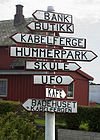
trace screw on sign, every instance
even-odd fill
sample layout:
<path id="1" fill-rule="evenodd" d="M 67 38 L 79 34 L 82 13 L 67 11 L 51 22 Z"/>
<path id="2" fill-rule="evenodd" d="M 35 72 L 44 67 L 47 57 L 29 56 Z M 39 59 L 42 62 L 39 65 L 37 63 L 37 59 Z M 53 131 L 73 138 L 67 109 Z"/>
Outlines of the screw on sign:
<path id="1" fill-rule="evenodd" d="M 46 98 L 65 98 L 66 96 L 66 94 L 64 90 L 63 89 L 55 88 L 50 88 L 52 87 L 48 88 L 50 87 L 46 88 Z"/>
<path id="2" fill-rule="evenodd" d="M 11 39 L 17 43 L 29 44 L 33 44 L 42 45 L 40 44 L 44 45 L 53 46 L 51 45 L 56 46 L 66 47 L 81 48 L 86 48 L 86 39 L 82 38 L 67 37 L 53 36 L 40 35 L 34 34 L 30 34 L 26 33 L 28 34 L 20 33 L 16 33 L 10 37 Z"/>
<path id="3" fill-rule="evenodd" d="M 74 81 L 74 80 L 71 76 L 59 75 L 34 75 L 33 78 L 33 82 L 34 84 L 38 84 L 51 85 L 68 85 Z"/>
<path id="4" fill-rule="evenodd" d="M 48 100 L 36 99 L 29 99 L 25 102 L 23 102 L 25 103 L 21 105 L 28 111 L 30 111 L 34 112 L 32 111 L 43 112 L 50 112 L 54 113 L 52 112 L 65 113 L 77 113 L 77 102 L 75 101 L 59 101 L 55 100 L 57 101 L 52 100 Z"/>
<path id="5" fill-rule="evenodd" d="M 32 14 L 36 20 L 45 21 L 43 20 L 47 21 L 54 22 L 69 23 L 72 23 L 72 15 L 59 13 L 45 11 L 39 10 L 37 10 Z"/>
<path id="6" fill-rule="evenodd" d="M 61 70 L 66 71 L 75 71 L 81 68 L 80 67 L 78 64 L 77 64 L 73 62 L 67 63 L 69 62 L 56 62 L 48 61 L 50 62 L 45 61 L 41 62 L 43 61 L 37 61 L 31 60 L 33 61 L 26 61 L 26 65 L 24 66 L 26 66 L 26 70 L 41 70 L 50 71 L 48 70 L 53 71 L 63 71 Z"/>
<path id="7" fill-rule="evenodd" d="M 32 58 L 36 58 L 55 59 L 64 60 L 79 61 L 91 61 L 97 57 L 97 55 L 93 52 L 89 50 L 83 50 L 67 49 L 50 49 L 42 48 L 26 47 L 10 47 L 10 56 L 15 57 L 21 57 Z"/>
<path id="8" fill-rule="evenodd" d="M 74 33 L 74 25 L 72 24 L 55 23 L 43 22 L 39 21 L 41 22 L 35 21 L 33 21 L 26 26 L 26 27 L 33 31 L 40 31 L 49 32 L 53 32 L 68 33 Z"/>

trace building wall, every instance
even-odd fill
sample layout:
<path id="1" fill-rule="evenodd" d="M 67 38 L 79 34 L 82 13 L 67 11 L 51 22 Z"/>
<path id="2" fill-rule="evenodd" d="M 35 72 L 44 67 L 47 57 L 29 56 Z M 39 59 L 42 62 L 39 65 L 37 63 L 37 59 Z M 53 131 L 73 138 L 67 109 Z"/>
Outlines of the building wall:
<path id="1" fill-rule="evenodd" d="M 23 102 L 29 98 L 44 98 L 44 95 L 45 91 L 43 86 L 37 85 L 33 85 L 33 76 L 31 75 L 0 75 L 0 78 L 3 79 L 8 79 L 8 84 L 7 97 L 4 97 L 3 99 L 15 101 L 19 101 Z"/>
<path id="2" fill-rule="evenodd" d="M 2 47 L 0 47 L 0 69 L 10 69 L 10 68 L 12 61 L 16 58 L 11 58 L 9 55 L 9 48 L 4 46 Z"/>
<path id="3" fill-rule="evenodd" d="M 8 79 L 8 90 L 7 97 L 4 98 L 4 99 L 16 101 L 20 101 L 23 102 L 29 98 L 45 98 L 45 86 L 39 85 L 34 85 L 33 82 L 33 76 L 31 75 L 0 75 L 0 78 L 3 79 Z M 74 99 L 68 99 L 66 98 L 65 100 L 77 101 L 78 103 L 78 105 L 88 105 L 88 80 L 84 79 L 86 78 L 82 78 L 80 79 L 76 78 L 74 82 Z M 56 86 L 56 88 L 61 88 L 65 90 L 65 91 L 67 95 L 67 86 Z M 74 74 L 73 73 L 73 78 L 75 78 Z M 78 75 L 78 74 L 75 73 L 75 75 Z M 75 76 L 77 77 L 79 76 Z"/>

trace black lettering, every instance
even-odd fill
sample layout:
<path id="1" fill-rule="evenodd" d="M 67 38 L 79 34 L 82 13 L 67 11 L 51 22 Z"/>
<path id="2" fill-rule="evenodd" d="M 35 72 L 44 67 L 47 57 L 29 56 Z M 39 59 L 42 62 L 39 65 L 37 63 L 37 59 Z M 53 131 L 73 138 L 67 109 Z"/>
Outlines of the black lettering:
<path id="1" fill-rule="evenodd" d="M 32 48 L 32 57 L 38 57 L 38 49 Z"/>
<path id="2" fill-rule="evenodd" d="M 84 57 L 87 61 L 86 53 L 88 52 L 81 52 L 81 59 L 85 60 L 84 59 Z"/>
<path id="3" fill-rule="evenodd" d="M 80 51 L 75 51 L 75 59 L 79 59 L 80 61 Z"/>
<path id="4" fill-rule="evenodd" d="M 36 69 L 40 69 L 40 66 L 38 61 L 37 60 L 34 64 L 34 68 Z"/>
<path id="5" fill-rule="evenodd" d="M 72 46 L 77 46 L 77 39 L 72 39 Z"/>
<path id="6" fill-rule="evenodd" d="M 65 53 L 66 55 L 66 50 L 62 50 L 61 53 L 61 57 L 63 60 Z"/>
<path id="7" fill-rule="evenodd" d="M 52 89 L 48 88 L 48 96 L 51 97 L 51 90 Z"/>
<path id="8" fill-rule="evenodd" d="M 57 45 L 56 44 L 58 37 L 55 37 L 54 35 L 53 40 L 53 45 Z"/>
<path id="9" fill-rule="evenodd" d="M 54 31 L 54 26 L 55 24 L 54 23 L 50 23 L 52 29 L 50 30 Z"/>
<path id="10" fill-rule="evenodd" d="M 33 40 L 32 35 L 29 35 L 28 39 L 28 43 L 33 43 Z"/>
<path id="11" fill-rule="evenodd" d="M 54 58 L 60 58 L 59 53 L 60 55 L 60 50 L 54 50 Z"/>
<path id="12" fill-rule="evenodd" d="M 43 57 L 44 58 L 46 56 L 45 49 L 40 49 L 39 56 L 39 57 Z"/>
<path id="13" fill-rule="evenodd" d="M 46 100 L 42 100 L 42 106 L 46 106 Z"/>
<path id="14" fill-rule="evenodd" d="M 41 44 L 46 44 L 45 40 L 44 42 L 45 37 L 46 36 L 41 36 Z"/>
<path id="15" fill-rule="evenodd" d="M 54 84 L 53 83 L 55 76 L 50 76 L 50 84 Z"/>
<path id="16" fill-rule="evenodd" d="M 47 23 L 42 23 L 42 29 L 44 30 L 48 30 L 49 28 L 49 24 Z"/>
<path id="17" fill-rule="evenodd" d="M 25 42 L 27 41 L 23 38 L 27 35 L 24 34 L 21 34 L 21 42 Z"/>
<path id="18" fill-rule="evenodd" d="M 47 84 L 48 80 L 48 77 L 46 76 L 42 76 L 42 82 L 43 84 Z M 44 79 L 45 79 L 45 80 L 44 81 Z"/>
<path id="19" fill-rule="evenodd" d="M 52 107 L 56 107 L 57 106 L 57 102 L 56 101 L 52 101 Z"/>
<path id="20" fill-rule="evenodd" d="M 25 57 L 30 56 L 31 51 L 30 48 L 24 48 L 24 56 L 27 56 Z"/>
<path id="21" fill-rule="evenodd" d="M 44 12 L 44 18 L 45 20 L 49 20 L 50 18 L 50 14 L 46 12 Z"/>
<path id="22" fill-rule="evenodd" d="M 57 76 L 56 78 L 56 82 L 59 84 L 63 83 L 62 82 L 62 77 L 61 76 Z"/>
<path id="23" fill-rule="evenodd" d="M 44 62 L 43 62 L 41 66 L 41 69 L 43 69 L 47 70 L 46 65 L 48 63 Z"/>
<path id="24" fill-rule="evenodd" d="M 73 31 L 70 27 L 74 25 L 70 24 L 66 24 L 66 31 L 68 31 L 73 32 Z"/>
<path id="25" fill-rule="evenodd" d="M 58 14 L 57 17 L 58 17 L 58 21 L 64 22 L 63 21 L 63 15 L 62 14 Z"/>
<path id="26" fill-rule="evenodd" d="M 35 30 L 40 30 L 41 28 L 41 24 L 39 22 L 35 22 Z"/>
<path id="27" fill-rule="evenodd" d="M 55 68 L 55 63 L 50 62 L 49 65 L 50 70 L 54 70 Z"/>
<path id="28" fill-rule="evenodd" d="M 69 51 L 67 57 L 65 58 L 69 59 L 70 56 L 73 60 L 74 59 L 73 55 L 71 51 Z"/>
<path id="29" fill-rule="evenodd" d="M 54 14 L 53 13 L 51 20 L 56 21 L 57 21 L 56 15 Z"/>
<path id="30" fill-rule="evenodd" d="M 41 100 L 38 100 L 37 105 L 37 106 L 41 106 L 42 104 L 41 105 Z"/>
<path id="31" fill-rule="evenodd" d="M 57 70 L 62 70 L 62 66 L 61 68 L 58 62 L 57 64 Z"/>
<path id="32" fill-rule="evenodd" d="M 65 31 L 64 27 L 63 29 L 64 24 L 59 24 L 59 30 L 61 31 Z"/>
<path id="33" fill-rule="evenodd" d="M 34 34 L 34 43 L 40 43 L 40 36 L 35 36 Z"/>
<path id="34" fill-rule="evenodd" d="M 52 49 L 47 49 L 47 57 L 52 58 L 53 57 L 52 54 Z"/>
<path id="35" fill-rule="evenodd" d="M 65 38 L 64 37 L 60 37 L 60 45 L 66 45 L 61 42 L 63 42 Z"/>
<path id="36" fill-rule="evenodd" d="M 69 63 L 64 63 L 64 70 L 69 70 L 68 67 Z"/>
<path id="37" fill-rule="evenodd" d="M 69 15 L 64 15 L 64 22 L 69 22 L 68 17 L 69 19 Z"/>
<path id="38" fill-rule="evenodd" d="M 71 40 L 70 38 L 66 38 L 66 46 L 71 46 L 71 42 L 70 44 Z"/>
<path id="39" fill-rule="evenodd" d="M 20 51 L 18 47 L 16 47 L 16 56 L 24 56 L 23 55 L 23 48 L 20 48 Z M 20 55 L 19 54 L 20 52 Z"/>
<path id="40" fill-rule="evenodd" d="M 32 98 L 32 104 L 30 105 L 35 106 L 36 106 L 36 100 L 33 100 Z"/>
<path id="41" fill-rule="evenodd" d="M 34 111 L 34 106 L 31 106 L 31 111 Z"/>

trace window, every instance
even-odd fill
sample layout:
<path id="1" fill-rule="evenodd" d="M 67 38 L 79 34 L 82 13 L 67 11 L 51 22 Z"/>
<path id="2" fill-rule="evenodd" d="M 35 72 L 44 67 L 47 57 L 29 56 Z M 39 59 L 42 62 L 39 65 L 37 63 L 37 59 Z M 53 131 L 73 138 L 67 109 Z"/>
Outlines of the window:
<path id="1" fill-rule="evenodd" d="M 68 86 L 67 91 L 67 98 L 72 99 L 74 98 L 74 86 L 73 85 L 75 84 L 72 83 Z"/>
<path id="2" fill-rule="evenodd" d="M 7 96 L 7 79 L 0 79 L 0 96 Z"/>

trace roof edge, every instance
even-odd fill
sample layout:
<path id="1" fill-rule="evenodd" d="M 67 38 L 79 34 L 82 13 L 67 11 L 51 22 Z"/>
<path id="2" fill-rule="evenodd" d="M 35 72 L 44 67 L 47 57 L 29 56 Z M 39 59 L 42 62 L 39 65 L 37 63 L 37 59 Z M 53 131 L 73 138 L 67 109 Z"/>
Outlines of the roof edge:
<path id="1" fill-rule="evenodd" d="M 94 78 L 81 70 L 77 70 L 77 72 L 88 79 L 92 81 L 94 80 Z"/>

